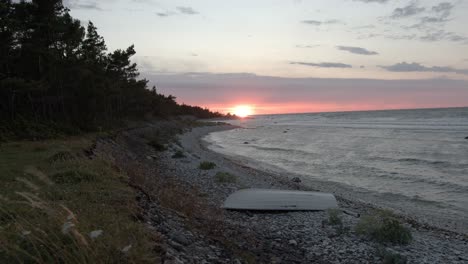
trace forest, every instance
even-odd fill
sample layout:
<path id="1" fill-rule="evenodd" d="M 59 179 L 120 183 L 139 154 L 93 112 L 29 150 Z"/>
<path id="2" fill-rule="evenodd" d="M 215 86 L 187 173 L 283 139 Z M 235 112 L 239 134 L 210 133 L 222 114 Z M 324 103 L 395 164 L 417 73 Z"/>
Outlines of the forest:
<path id="1" fill-rule="evenodd" d="M 26 138 L 39 139 L 62 133 L 86 132 L 121 126 L 126 120 L 138 120 L 148 118 L 168 118 L 174 116 L 189 115 L 201 118 L 221 117 L 222 115 L 197 106 L 182 105 L 177 103 L 174 96 L 159 94 L 155 87 L 149 89 L 147 80 L 139 78 L 138 66 L 130 60 L 136 53 L 134 45 L 113 51 L 108 50 L 104 39 L 98 32 L 97 27 L 90 21 L 86 26 L 70 15 L 70 10 L 65 7 L 61 0 L 44 0 L 22 1 L 0 0 L 0 138 Z"/>

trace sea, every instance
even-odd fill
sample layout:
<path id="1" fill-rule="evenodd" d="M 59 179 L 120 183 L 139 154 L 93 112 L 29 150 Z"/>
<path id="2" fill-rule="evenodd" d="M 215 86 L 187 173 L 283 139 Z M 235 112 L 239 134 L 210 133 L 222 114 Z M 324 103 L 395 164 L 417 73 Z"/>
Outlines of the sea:
<path id="1" fill-rule="evenodd" d="M 391 110 L 377 111 L 340 112 L 270 115 L 259 115 L 240 120 L 227 121 L 242 128 L 212 133 L 204 138 L 210 149 L 257 168 L 289 177 L 300 177 L 303 183 L 322 191 L 328 191 L 353 199 L 391 209 L 437 226 L 456 231 L 468 233 L 468 108 L 448 108 L 442 109 Z"/>

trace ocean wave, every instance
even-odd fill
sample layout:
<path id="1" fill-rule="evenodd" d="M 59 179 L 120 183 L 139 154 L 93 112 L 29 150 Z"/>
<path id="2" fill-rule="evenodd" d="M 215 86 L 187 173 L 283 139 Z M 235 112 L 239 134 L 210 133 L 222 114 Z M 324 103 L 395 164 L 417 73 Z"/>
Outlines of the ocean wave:
<path id="1" fill-rule="evenodd" d="M 452 163 L 445 161 L 436 161 L 423 159 L 411 158 L 398 158 L 400 159 L 395 159 L 399 162 L 415 163 L 420 164 L 440 165 L 450 166 L 451 165 L 456 165 Z"/>
<path id="2" fill-rule="evenodd" d="M 432 160 L 420 158 L 402 158 L 380 157 L 370 157 L 370 160 L 374 160 L 393 163 L 401 163 L 419 165 L 429 165 L 437 167 L 463 168 L 467 168 L 468 170 L 468 164 L 464 163 L 457 163 L 448 161 L 438 160 Z"/>
<path id="3" fill-rule="evenodd" d="M 386 192 L 382 192 L 378 194 L 385 199 L 394 200 L 403 200 L 401 201 L 407 200 L 418 203 L 428 204 L 434 206 L 442 208 L 445 208 L 449 206 L 447 204 L 443 202 L 426 199 L 418 195 L 415 195 L 411 196 L 398 193 Z"/>
<path id="4" fill-rule="evenodd" d="M 314 156 L 319 154 L 315 153 L 302 150 L 288 148 L 274 147 L 267 147 L 255 145 L 248 145 L 256 149 L 266 151 L 270 151 L 285 152 L 289 154 L 290 153 L 299 153 L 303 155 L 310 155 Z"/>
<path id="5" fill-rule="evenodd" d="M 468 186 L 453 182 L 445 181 L 438 179 L 421 178 L 419 175 L 403 174 L 387 172 L 381 171 L 383 172 L 375 174 L 369 173 L 364 176 L 367 177 L 390 180 L 400 182 L 404 181 L 412 183 L 417 186 L 423 184 L 427 184 L 435 187 L 436 188 L 442 188 L 451 192 L 456 193 L 468 193 Z"/>

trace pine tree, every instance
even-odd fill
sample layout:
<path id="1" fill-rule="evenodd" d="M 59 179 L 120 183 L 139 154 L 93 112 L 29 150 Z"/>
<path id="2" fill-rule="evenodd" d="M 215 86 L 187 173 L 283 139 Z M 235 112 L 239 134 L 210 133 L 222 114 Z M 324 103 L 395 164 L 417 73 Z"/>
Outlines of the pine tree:
<path id="1" fill-rule="evenodd" d="M 83 59 L 89 63 L 96 64 L 101 64 L 105 62 L 105 56 L 107 49 L 105 42 L 103 37 L 98 34 L 97 29 L 92 22 L 89 22 L 87 29 L 86 37 L 82 44 L 82 53 Z"/>

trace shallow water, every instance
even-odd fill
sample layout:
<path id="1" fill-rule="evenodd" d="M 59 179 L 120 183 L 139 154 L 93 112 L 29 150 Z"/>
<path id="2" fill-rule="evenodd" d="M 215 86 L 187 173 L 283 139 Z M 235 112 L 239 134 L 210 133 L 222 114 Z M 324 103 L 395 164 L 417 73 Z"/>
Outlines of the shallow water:
<path id="1" fill-rule="evenodd" d="M 230 122 L 245 128 L 213 133 L 205 138 L 211 145 L 212 150 L 225 154 L 239 157 L 279 170 L 301 175 L 304 180 L 309 179 L 337 183 L 366 192 L 383 200 L 406 205 L 399 209 L 408 210 L 417 209 L 436 214 L 443 212 L 445 216 L 460 222 L 468 218 L 468 139 L 468 107 L 448 109 L 406 110 L 386 111 L 352 112 L 256 116 L 251 119 Z"/>

